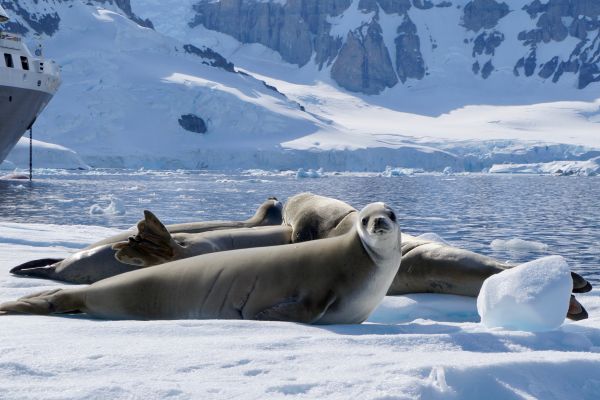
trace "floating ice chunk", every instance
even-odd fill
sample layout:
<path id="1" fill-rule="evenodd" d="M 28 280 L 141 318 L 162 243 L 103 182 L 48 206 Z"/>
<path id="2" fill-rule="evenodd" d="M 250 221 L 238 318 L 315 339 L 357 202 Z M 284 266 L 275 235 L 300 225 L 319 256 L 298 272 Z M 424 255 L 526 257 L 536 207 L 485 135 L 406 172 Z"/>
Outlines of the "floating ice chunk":
<path id="1" fill-rule="evenodd" d="M 540 242 L 532 241 L 528 241 L 517 238 L 506 240 L 496 239 L 491 242 L 490 247 L 495 250 L 525 251 L 545 251 L 548 249 L 548 245 Z"/>
<path id="2" fill-rule="evenodd" d="M 104 208 L 98 204 L 95 204 L 90 207 L 90 215 L 125 215 L 125 208 L 121 200 L 115 197 L 111 197 L 110 202 L 108 206 Z"/>
<path id="3" fill-rule="evenodd" d="M 431 232 L 428 232 L 417 236 L 417 239 L 420 239 L 443 244 L 449 245 L 449 243 L 435 233 Z"/>
<path id="4" fill-rule="evenodd" d="M 568 310 L 572 285 L 572 280 L 569 266 L 561 256 L 550 256 L 517 266 L 492 276 L 485 280 L 477 300 L 477 308 L 483 324 L 488 328 L 501 327 L 506 329 L 536 332 L 552 330 L 558 328 L 564 320 Z"/>
<path id="5" fill-rule="evenodd" d="M 298 179 L 307 178 L 321 178 L 325 176 L 322 168 L 315 170 L 311 169 L 305 170 L 303 168 L 299 168 L 296 174 L 296 178 Z"/>
<path id="6" fill-rule="evenodd" d="M 414 175 L 415 171 L 414 169 L 408 168 L 392 168 L 391 166 L 387 166 L 385 170 L 381 175 L 384 177 L 392 177 L 407 176 Z"/>

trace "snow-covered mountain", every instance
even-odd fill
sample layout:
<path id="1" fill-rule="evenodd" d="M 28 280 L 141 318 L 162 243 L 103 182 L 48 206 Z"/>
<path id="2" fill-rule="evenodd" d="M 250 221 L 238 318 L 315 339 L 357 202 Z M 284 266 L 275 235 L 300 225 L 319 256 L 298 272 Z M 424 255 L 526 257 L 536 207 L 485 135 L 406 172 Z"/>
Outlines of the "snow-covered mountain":
<path id="1" fill-rule="evenodd" d="M 201 154 L 208 153 L 208 160 L 218 159 L 219 148 L 226 147 L 233 154 L 237 148 L 253 149 L 273 145 L 275 136 L 280 142 L 316 131 L 316 119 L 302 110 L 300 106 L 263 82 L 245 74 L 235 72 L 232 64 L 212 50 L 183 43 L 137 24 L 142 20 L 133 15 L 127 1 L 110 2 L 52 1 L 2 1 L 2 5 L 15 18 L 9 28 L 24 34 L 34 32 L 42 34 L 45 54 L 61 63 L 63 75 L 63 86 L 36 125 L 35 130 L 43 140 L 63 145 L 76 150 L 90 165 L 101 166 L 192 168 L 206 167 L 207 160 Z M 226 159 L 221 159 L 222 166 L 230 162 Z"/>
<path id="2" fill-rule="evenodd" d="M 499 75 L 504 79 L 515 77 L 529 78 L 534 77 L 553 82 L 565 80 L 581 89 L 600 81 L 600 21 L 600 3 L 596 0 L 519 0 L 507 2 L 496 0 L 290 0 L 286 1 L 240 0 L 197 0 L 192 15 L 187 19 L 190 27 L 201 26 L 232 36 L 242 43 L 259 43 L 278 52 L 284 61 L 301 66 L 311 63 L 328 70 L 334 81 L 342 87 L 352 91 L 374 94 L 399 84 L 409 84 L 413 81 L 427 81 L 443 73 L 445 79 L 451 79 L 459 73 L 468 71 L 480 79 L 488 79 L 493 75 Z"/>
<path id="3" fill-rule="evenodd" d="M 501 1 L 357 0 L 130 0 L 0 0 L 16 20 L 9 28 L 32 38 L 33 31 L 42 34 L 47 54 L 63 65 L 64 85 L 36 126 L 42 140 L 71 147 L 91 166 L 214 168 L 319 168 L 342 170 L 382 170 L 387 166 L 478 171 L 503 162 L 526 163 L 589 159 L 598 155 L 600 112 L 600 3 L 595 0 Z"/>

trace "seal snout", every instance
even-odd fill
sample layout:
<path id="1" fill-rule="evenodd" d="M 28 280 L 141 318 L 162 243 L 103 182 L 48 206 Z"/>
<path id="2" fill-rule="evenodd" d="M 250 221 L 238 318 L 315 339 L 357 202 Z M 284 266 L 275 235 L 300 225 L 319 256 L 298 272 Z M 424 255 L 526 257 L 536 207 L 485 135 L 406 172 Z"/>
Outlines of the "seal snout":
<path id="1" fill-rule="evenodd" d="M 392 224 L 388 217 L 382 216 L 377 216 L 373 218 L 373 219 L 371 231 L 376 234 L 380 235 L 390 231 L 392 228 Z"/>

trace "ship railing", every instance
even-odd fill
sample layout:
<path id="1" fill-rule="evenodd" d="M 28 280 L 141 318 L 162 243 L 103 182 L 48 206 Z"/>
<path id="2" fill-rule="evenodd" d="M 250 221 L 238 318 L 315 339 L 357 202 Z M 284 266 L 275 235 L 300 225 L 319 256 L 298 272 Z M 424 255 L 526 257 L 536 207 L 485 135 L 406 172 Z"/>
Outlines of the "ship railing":
<path id="1" fill-rule="evenodd" d="M 22 40 L 22 38 L 20 36 L 5 32 L 0 31 L 0 38 L 1 40 L 5 40 L 12 41 L 20 43 Z"/>

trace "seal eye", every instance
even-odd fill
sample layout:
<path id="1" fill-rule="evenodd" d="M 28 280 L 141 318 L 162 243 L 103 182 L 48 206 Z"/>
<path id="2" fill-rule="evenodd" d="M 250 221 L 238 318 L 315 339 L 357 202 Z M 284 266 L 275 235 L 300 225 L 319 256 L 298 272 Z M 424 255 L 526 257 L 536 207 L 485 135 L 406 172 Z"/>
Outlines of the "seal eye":
<path id="1" fill-rule="evenodd" d="M 363 218 L 362 221 L 362 225 L 365 227 L 367 227 L 368 223 L 368 218 Z"/>
<path id="2" fill-rule="evenodd" d="M 390 213 L 389 217 L 392 222 L 396 222 L 396 216 L 394 212 L 390 212 Z"/>

